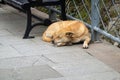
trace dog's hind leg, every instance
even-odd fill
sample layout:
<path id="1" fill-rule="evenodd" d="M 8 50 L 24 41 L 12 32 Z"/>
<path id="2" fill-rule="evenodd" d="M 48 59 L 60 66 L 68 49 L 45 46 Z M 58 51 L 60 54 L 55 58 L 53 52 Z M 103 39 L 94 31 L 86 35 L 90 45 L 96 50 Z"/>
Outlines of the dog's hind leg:
<path id="1" fill-rule="evenodd" d="M 42 37 L 42 39 L 43 41 L 50 42 L 52 41 L 52 38 L 51 37 L 47 37 L 44 33 Z"/>

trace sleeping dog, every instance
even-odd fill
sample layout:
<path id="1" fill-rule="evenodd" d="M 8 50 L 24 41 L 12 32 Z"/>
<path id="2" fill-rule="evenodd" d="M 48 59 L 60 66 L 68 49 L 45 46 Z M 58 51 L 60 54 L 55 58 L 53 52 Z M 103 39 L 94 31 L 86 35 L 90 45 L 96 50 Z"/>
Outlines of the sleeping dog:
<path id="1" fill-rule="evenodd" d="M 47 42 L 51 42 L 56 45 L 59 46 L 72 45 L 72 43 L 77 43 L 81 41 L 85 42 L 83 44 L 83 48 L 86 48 L 84 49 L 88 48 L 88 45 L 91 39 L 90 34 L 88 29 L 84 24 L 84 23 L 80 21 L 71 20 L 69 21 L 59 21 L 51 24 L 43 34 L 42 39 L 42 40 Z"/>

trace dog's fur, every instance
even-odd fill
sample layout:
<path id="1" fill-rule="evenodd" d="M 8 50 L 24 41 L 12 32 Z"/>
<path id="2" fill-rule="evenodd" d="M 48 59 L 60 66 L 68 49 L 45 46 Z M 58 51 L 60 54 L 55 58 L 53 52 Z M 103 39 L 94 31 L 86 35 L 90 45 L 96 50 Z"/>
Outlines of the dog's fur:
<path id="1" fill-rule="evenodd" d="M 43 34 L 42 39 L 47 42 L 51 42 L 57 45 L 57 46 L 72 45 L 72 43 L 77 43 L 81 41 L 84 41 L 83 46 L 83 48 L 88 48 L 88 45 L 91 39 L 89 31 L 85 25 L 80 21 L 76 21 L 73 20 L 69 21 L 59 21 L 52 24 L 51 24 Z"/>

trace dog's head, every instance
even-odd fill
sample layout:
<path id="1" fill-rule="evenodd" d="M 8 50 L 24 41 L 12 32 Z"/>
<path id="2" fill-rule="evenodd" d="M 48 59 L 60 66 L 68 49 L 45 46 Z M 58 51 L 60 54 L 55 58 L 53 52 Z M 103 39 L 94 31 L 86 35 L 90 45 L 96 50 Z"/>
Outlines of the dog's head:
<path id="1" fill-rule="evenodd" d="M 74 33 L 70 31 L 67 31 L 63 29 L 64 30 L 61 30 L 55 33 L 54 34 L 52 38 L 52 43 L 58 46 L 72 45 L 72 44 L 71 40 L 72 42 L 72 37 Z"/>

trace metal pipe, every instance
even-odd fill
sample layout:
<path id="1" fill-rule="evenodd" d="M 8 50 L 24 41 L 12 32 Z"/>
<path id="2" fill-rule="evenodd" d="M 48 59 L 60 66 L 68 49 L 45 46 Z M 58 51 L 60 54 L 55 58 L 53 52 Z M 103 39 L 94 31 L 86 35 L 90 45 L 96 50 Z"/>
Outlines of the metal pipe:
<path id="1" fill-rule="evenodd" d="M 107 37 L 119 43 L 120 43 L 120 38 L 115 37 L 112 35 L 108 33 L 103 30 L 102 30 L 99 28 L 95 26 L 94 29 L 94 30 Z"/>

